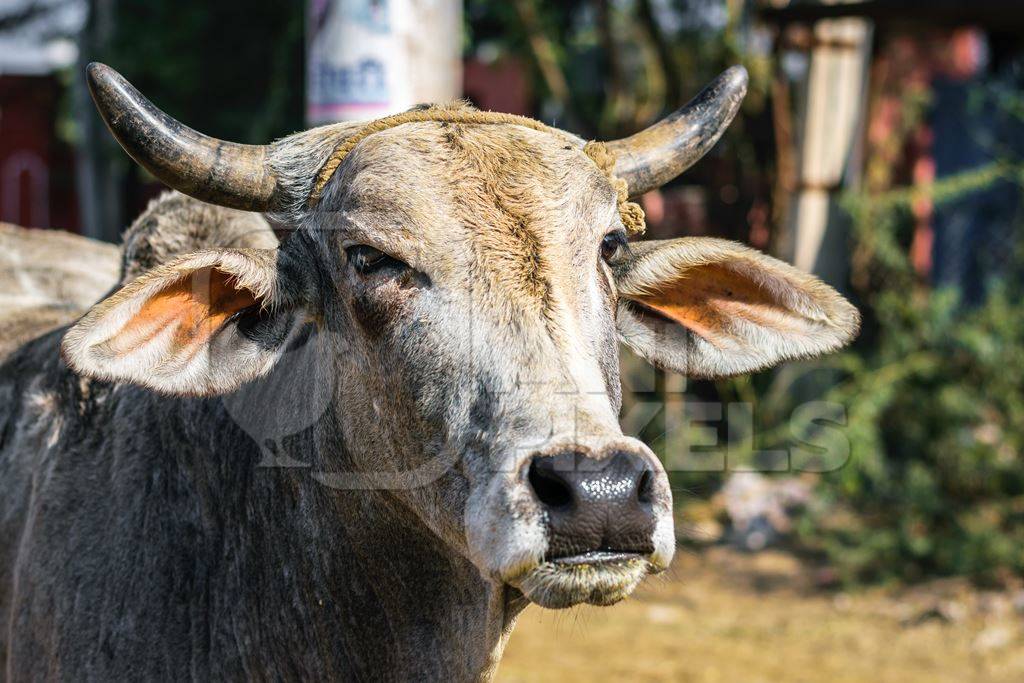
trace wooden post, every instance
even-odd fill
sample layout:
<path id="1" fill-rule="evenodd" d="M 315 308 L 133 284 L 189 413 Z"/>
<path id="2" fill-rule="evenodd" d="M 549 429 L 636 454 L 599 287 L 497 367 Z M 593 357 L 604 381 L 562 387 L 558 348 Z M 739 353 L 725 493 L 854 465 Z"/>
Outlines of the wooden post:
<path id="1" fill-rule="evenodd" d="M 860 18 L 819 20 L 814 26 L 806 88 L 802 104 L 798 109 L 797 137 L 798 141 L 796 187 L 789 206 L 788 244 L 782 245 L 780 251 L 800 269 L 816 273 L 831 284 L 842 285 L 848 271 L 845 222 L 839 214 L 836 194 L 843 182 L 858 175 L 860 170 L 851 166 L 852 152 L 863 125 L 868 62 L 871 52 L 871 22 Z"/>

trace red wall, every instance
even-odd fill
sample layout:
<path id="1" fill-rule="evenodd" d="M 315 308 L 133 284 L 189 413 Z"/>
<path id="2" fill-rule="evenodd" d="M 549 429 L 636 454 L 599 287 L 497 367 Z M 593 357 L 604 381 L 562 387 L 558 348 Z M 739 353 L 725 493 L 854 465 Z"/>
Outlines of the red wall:
<path id="1" fill-rule="evenodd" d="M 61 91 L 58 81 L 53 76 L 0 76 L 0 220 L 32 227 L 55 227 L 78 232 L 79 226 L 74 188 L 74 164 L 71 149 L 57 138 L 55 128 Z"/>

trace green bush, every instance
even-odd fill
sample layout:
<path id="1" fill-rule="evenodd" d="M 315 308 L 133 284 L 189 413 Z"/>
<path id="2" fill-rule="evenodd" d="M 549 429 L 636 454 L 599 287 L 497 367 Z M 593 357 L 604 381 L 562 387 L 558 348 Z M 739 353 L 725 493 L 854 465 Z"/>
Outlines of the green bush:
<path id="1" fill-rule="evenodd" d="M 850 377 L 831 393 L 848 408 L 851 457 L 844 468 L 822 476 L 818 487 L 821 494 L 797 526 L 799 541 L 807 548 L 823 552 L 848 582 L 891 578 L 916 579 L 927 575 L 960 574 L 993 581 L 1007 572 L 1024 573 L 1024 466 L 1020 458 L 1024 441 L 1024 305 L 1020 283 L 1003 282 L 993 288 L 982 306 L 965 311 L 951 292 L 939 292 L 921 299 L 898 292 L 884 292 L 873 310 L 879 322 L 871 348 L 846 356 Z"/>

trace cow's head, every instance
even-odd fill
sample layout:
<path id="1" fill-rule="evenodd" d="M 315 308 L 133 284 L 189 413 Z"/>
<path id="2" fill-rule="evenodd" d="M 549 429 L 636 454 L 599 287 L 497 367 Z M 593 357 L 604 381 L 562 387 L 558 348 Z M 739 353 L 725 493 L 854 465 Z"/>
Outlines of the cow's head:
<path id="1" fill-rule="evenodd" d="M 95 64 L 88 72 L 95 99 L 114 135 L 136 160 L 172 187 L 205 201 L 272 214 L 290 235 L 278 250 L 212 250 L 193 253 L 151 270 L 93 308 L 65 337 L 64 355 L 78 372 L 174 394 L 224 395 L 272 372 L 285 352 L 299 344 L 313 344 L 319 376 L 335 382 L 329 413 L 318 425 L 323 443 L 335 442 L 345 468 L 382 476 L 425 525 L 495 581 L 511 584 L 540 605 L 609 604 L 627 595 L 647 573 L 665 569 L 675 550 L 668 478 L 648 447 L 620 431 L 619 341 L 655 364 L 690 375 L 719 377 L 836 349 L 849 340 L 857 327 L 857 312 L 829 287 L 777 260 L 731 242 L 698 238 L 628 244 L 613 183 L 571 134 L 509 123 L 409 122 L 366 133 L 364 124 L 336 124 L 293 135 L 268 146 L 237 145 L 210 139 L 165 116 L 111 69 Z M 637 196 L 680 174 L 714 144 L 737 110 L 746 88 L 746 72 L 736 67 L 723 74 L 690 104 L 645 132 L 606 145 L 616 158 L 614 173 Z M 331 174 L 322 171 L 339 147 L 361 135 Z"/>

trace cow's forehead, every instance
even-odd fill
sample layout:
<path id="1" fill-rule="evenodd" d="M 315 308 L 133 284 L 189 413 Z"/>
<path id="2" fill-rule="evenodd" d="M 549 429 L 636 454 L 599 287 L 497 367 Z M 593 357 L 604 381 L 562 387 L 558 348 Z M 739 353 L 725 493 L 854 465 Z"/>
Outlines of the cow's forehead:
<path id="1" fill-rule="evenodd" d="M 433 122 L 408 124 L 371 135 L 352 151 L 336 181 L 340 186 L 332 207 L 353 214 L 376 214 L 387 221 L 404 224 L 421 242 L 466 237 L 461 231 L 489 240 L 500 234 L 527 236 L 522 229 L 572 238 L 583 227 L 601 231 L 614 216 L 615 193 L 608 180 L 581 148 L 578 140 L 512 125 L 443 124 Z"/>
<path id="2" fill-rule="evenodd" d="M 370 135 L 351 152 L 334 180 L 336 191 L 324 197 L 340 224 L 354 226 L 348 240 L 361 243 L 364 239 L 453 282 L 479 282 L 496 297 L 531 303 L 546 311 L 573 278 L 574 265 L 595 263 L 599 238 L 618 221 L 615 191 L 605 175 L 583 151 L 579 140 L 511 125 L 440 124 L 431 122 L 405 125 Z"/>

